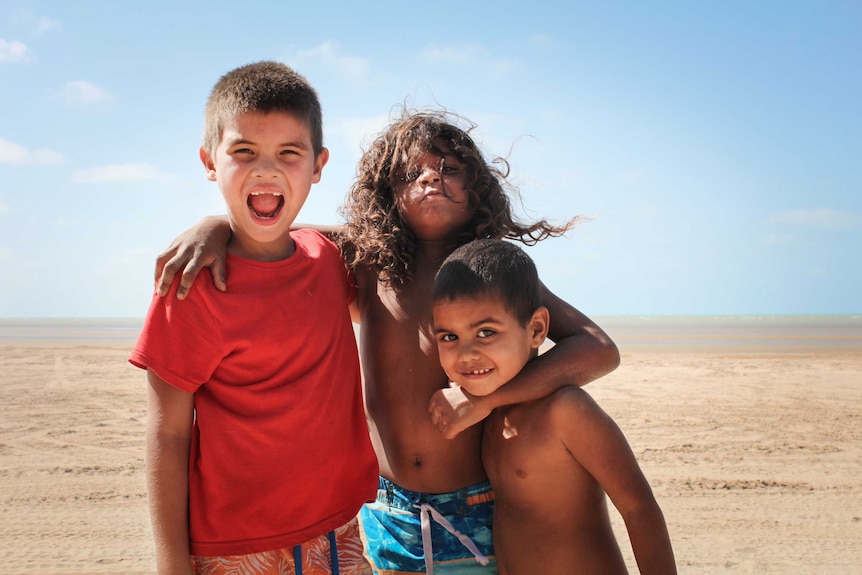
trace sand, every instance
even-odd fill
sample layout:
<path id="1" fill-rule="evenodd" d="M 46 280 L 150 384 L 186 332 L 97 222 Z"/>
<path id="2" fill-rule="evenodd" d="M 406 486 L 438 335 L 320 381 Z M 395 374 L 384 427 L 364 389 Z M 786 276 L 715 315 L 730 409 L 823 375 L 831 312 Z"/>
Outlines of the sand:
<path id="1" fill-rule="evenodd" d="M 714 573 L 862 573 L 862 349 L 835 351 L 820 349 L 754 353 L 729 353 L 710 349 L 624 352 L 621 368 L 587 388 L 623 428 L 665 512 L 681 573 L 707 574 Z M 126 363 L 129 346 L 75 346 L 73 341 L 50 344 L 21 340 L 0 348 L 0 574 L 152 574 L 154 565 L 144 477 L 145 378 L 141 372 Z M 615 528 L 633 573 L 637 573 L 622 522 L 612 510 Z"/>

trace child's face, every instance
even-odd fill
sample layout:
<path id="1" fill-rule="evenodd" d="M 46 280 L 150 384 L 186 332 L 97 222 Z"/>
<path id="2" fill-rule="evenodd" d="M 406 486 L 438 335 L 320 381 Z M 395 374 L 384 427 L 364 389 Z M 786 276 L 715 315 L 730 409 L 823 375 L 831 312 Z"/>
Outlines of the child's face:
<path id="1" fill-rule="evenodd" d="M 516 376 L 543 342 L 546 335 L 548 325 L 546 308 L 539 308 L 528 323 L 524 326 L 505 306 L 499 297 L 469 297 L 438 301 L 433 307 L 433 318 L 440 362 L 450 379 L 474 395 L 483 396 L 491 393 Z"/>
<path id="2" fill-rule="evenodd" d="M 395 183 L 395 200 L 401 216 L 419 240 L 429 241 L 449 238 L 462 229 L 471 219 L 472 213 L 466 188 L 469 175 L 465 167 L 445 144 L 442 140 L 435 140 L 434 144 L 439 148 L 442 154 L 430 150 L 414 161 L 410 173 L 402 173 Z"/>
<path id="3" fill-rule="evenodd" d="M 326 148 L 315 158 L 310 132 L 303 121 L 292 114 L 284 112 L 261 113 L 249 111 L 225 123 L 221 139 L 213 157 L 201 148 L 201 158 L 208 171 L 207 178 L 217 182 L 227 205 L 233 235 L 230 248 L 233 253 L 254 259 L 281 259 L 290 255 L 293 245 L 288 235 L 290 227 L 307 198 L 311 185 L 318 182 L 328 157 Z"/>

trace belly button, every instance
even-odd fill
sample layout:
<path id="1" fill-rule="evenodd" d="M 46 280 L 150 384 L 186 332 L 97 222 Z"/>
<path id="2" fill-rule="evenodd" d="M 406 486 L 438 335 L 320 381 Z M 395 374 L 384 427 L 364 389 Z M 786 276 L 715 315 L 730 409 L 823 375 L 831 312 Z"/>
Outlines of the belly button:
<path id="1" fill-rule="evenodd" d="M 417 468 L 422 466 L 422 462 L 418 456 L 415 456 L 413 464 Z"/>

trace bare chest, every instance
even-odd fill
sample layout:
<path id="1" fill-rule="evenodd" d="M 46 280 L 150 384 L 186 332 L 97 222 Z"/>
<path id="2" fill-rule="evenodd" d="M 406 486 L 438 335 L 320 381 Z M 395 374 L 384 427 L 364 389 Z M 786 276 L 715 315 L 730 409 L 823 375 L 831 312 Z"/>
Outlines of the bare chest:
<path id="1" fill-rule="evenodd" d="M 602 497 L 601 489 L 593 478 L 574 458 L 566 448 L 549 420 L 546 411 L 547 399 L 513 407 L 507 410 L 496 410 L 486 421 L 483 438 L 483 462 L 498 498 L 513 506 L 534 509 L 554 508 L 563 505 L 567 507 L 584 503 L 582 498 L 593 499 Z"/>
<path id="2" fill-rule="evenodd" d="M 434 390 L 446 385 L 447 379 L 439 361 L 431 314 L 430 295 L 430 282 L 415 282 L 409 286 L 397 290 L 379 283 L 361 305 L 360 345 L 368 392 L 404 396 L 408 393 L 422 400 L 424 407 Z"/>

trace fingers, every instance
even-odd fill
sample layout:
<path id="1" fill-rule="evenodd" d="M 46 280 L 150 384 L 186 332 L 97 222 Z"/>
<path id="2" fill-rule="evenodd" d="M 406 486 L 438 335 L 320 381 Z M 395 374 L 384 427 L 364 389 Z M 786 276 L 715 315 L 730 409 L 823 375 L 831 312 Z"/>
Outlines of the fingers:
<path id="1" fill-rule="evenodd" d="M 170 261 L 176 257 L 177 249 L 172 246 L 157 256 L 154 274 L 154 284 L 158 287 L 162 280 L 165 267 Z M 166 283 L 170 284 L 170 280 Z"/>
<path id="2" fill-rule="evenodd" d="M 457 435 L 457 433 L 449 433 L 449 427 L 450 429 L 449 421 L 443 416 L 442 412 L 436 410 L 432 410 L 432 423 L 437 426 L 447 439 L 451 439 Z"/>
<path id="3" fill-rule="evenodd" d="M 456 434 L 450 434 L 449 431 L 450 426 L 448 420 L 442 417 L 439 417 L 436 423 L 437 427 L 443 434 L 445 438 L 449 439 L 453 438 Z"/>
<path id="4" fill-rule="evenodd" d="M 201 269 L 206 266 L 197 255 L 196 255 L 189 260 L 182 273 L 177 291 L 177 298 L 182 301 L 188 294 L 195 280 Z"/>
<path id="5" fill-rule="evenodd" d="M 430 414 L 432 423 L 439 426 L 443 420 L 443 416 L 442 411 L 437 404 L 436 399 L 432 399 L 429 405 L 429 409 L 428 410 Z"/>
<path id="6" fill-rule="evenodd" d="M 216 258 L 210 266 L 214 284 L 217 289 L 222 292 L 227 292 L 226 279 L 226 273 L 225 260 L 222 258 Z"/>
<path id="7" fill-rule="evenodd" d="M 175 254 L 163 264 L 162 258 L 167 256 L 161 256 L 157 264 L 157 274 L 160 265 L 161 271 L 156 288 L 159 296 L 163 297 L 168 294 L 170 287 L 178 273 L 181 273 L 180 280 L 177 290 L 177 297 L 180 301 L 186 298 L 200 271 L 207 266 L 211 268 L 213 283 L 218 290 L 223 292 L 227 291 L 225 260 L 221 258 L 208 258 L 197 253 L 189 259 L 179 254 Z"/>
<path id="8" fill-rule="evenodd" d="M 165 263 L 161 255 L 157 261 L 156 275 L 157 280 L 156 291 L 161 298 L 167 295 L 174 278 L 183 265 L 183 261 L 175 254 Z M 158 271 L 161 266 L 161 272 Z"/>
<path id="9" fill-rule="evenodd" d="M 432 423 L 444 432 L 448 429 L 448 422 L 443 416 L 442 410 L 440 408 L 435 399 L 432 399 L 428 410 L 430 414 Z"/>

